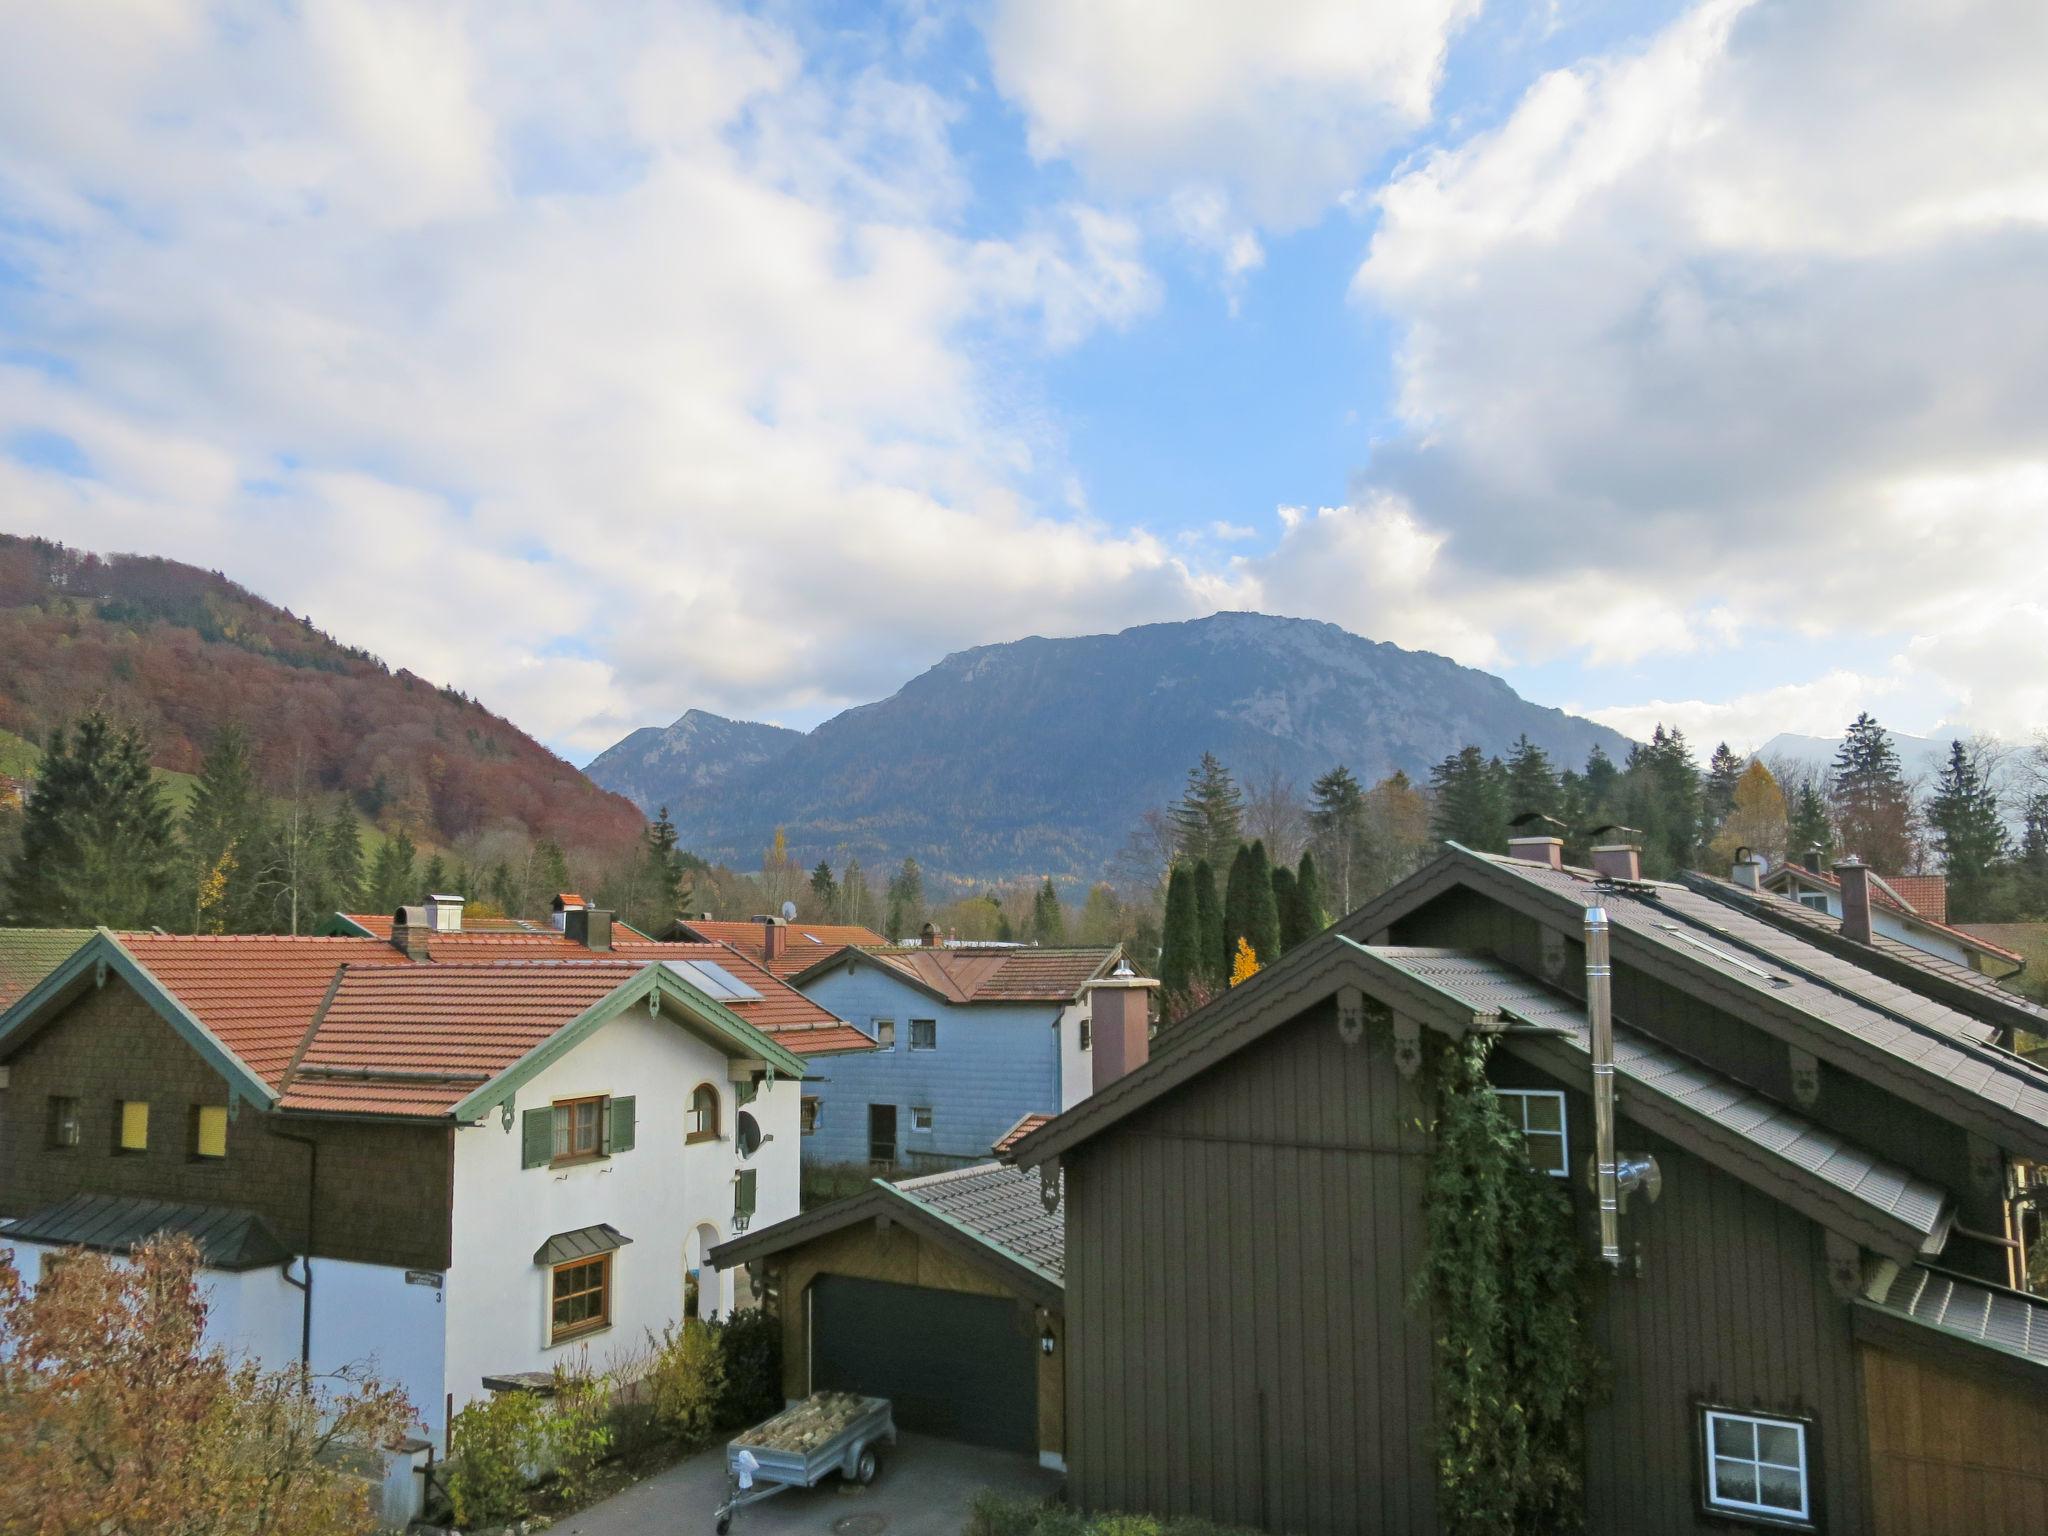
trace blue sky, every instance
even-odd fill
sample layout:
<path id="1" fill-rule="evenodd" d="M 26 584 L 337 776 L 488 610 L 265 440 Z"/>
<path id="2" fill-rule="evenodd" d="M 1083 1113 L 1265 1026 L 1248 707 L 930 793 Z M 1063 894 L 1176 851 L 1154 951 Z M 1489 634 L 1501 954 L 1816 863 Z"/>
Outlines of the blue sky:
<path id="1" fill-rule="evenodd" d="M 1829 734 L 1865 706 L 1905 731 L 1971 726 L 2023 738 L 2048 725 L 2048 419 L 2048 123 L 2037 107 L 2048 12 L 2018 0 L 1926 10 L 1905 0 L 1704 0 L 1697 4 L 1104 0 L 619 6 L 155 1 L 130 7 L 22 7 L 0 73 L 0 527 L 215 566 L 352 642 L 477 695 L 580 762 L 629 729 L 697 707 L 800 725 L 892 690 L 948 650 L 1035 633 L 1082 633 L 1242 606 L 1319 618 L 1500 672 L 1525 693 L 1643 734 L 1659 718 L 1748 747 L 1781 730 Z"/>

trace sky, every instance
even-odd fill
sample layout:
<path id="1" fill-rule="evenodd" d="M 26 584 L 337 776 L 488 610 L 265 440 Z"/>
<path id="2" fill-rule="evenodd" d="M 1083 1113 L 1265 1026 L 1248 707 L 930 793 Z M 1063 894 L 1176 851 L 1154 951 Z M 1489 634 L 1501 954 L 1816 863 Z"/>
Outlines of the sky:
<path id="1" fill-rule="evenodd" d="M 349 642 L 479 698 L 575 760 L 692 707 L 806 727 L 970 645 L 1249 609 L 1309 617 L 1497 672 L 1525 694 L 1644 736 L 1659 719 L 1746 750 L 1781 730 L 1833 736 L 1859 708 L 1906 732 L 2048 730 L 2048 7 L 2031 0 L 1735 0 L 1594 4 L 1589 0 L 986 0 L 800 4 L 117 0 L 0 4 L 0 529 L 213 567 Z"/>

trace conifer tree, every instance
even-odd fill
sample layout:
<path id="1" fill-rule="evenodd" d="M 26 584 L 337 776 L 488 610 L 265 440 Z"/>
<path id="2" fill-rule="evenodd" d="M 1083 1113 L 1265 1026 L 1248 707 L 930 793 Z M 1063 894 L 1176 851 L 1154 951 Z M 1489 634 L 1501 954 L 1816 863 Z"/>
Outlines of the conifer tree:
<path id="1" fill-rule="evenodd" d="M 1835 845 L 1829 809 L 1818 785 L 1809 779 L 1801 784 L 1792 800 L 1788 820 L 1786 856 L 1789 862 L 1802 862 L 1815 851 L 1823 868 L 1831 861 Z"/>
<path id="2" fill-rule="evenodd" d="M 1274 897 L 1270 866 L 1262 841 L 1241 845 L 1229 871 L 1224 898 L 1224 951 L 1218 964 L 1227 964 L 1228 957 L 1236 955 L 1239 939 L 1247 941 L 1260 956 L 1275 956 L 1278 951 L 1278 915 Z"/>
<path id="3" fill-rule="evenodd" d="M 1164 916 L 1160 970 L 1162 989 L 1171 1000 L 1188 996 L 1190 982 L 1198 974 L 1201 937 L 1196 908 L 1193 876 L 1185 866 L 1176 863 L 1169 873 Z"/>
<path id="4" fill-rule="evenodd" d="M 419 885 L 421 895 L 444 894 L 461 894 L 448 891 L 448 874 L 445 860 L 439 852 L 434 852 L 421 870 Z"/>
<path id="5" fill-rule="evenodd" d="M 1936 850 L 1942 857 L 1949 888 L 1949 910 L 1958 921 L 1982 920 L 1986 915 L 1993 869 L 2008 853 L 2009 841 L 1998 810 L 1995 794 L 1984 781 L 1978 763 L 1961 740 L 1955 740 L 1926 814 Z"/>
<path id="6" fill-rule="evenodd" d="M 1179 803 L 1171 809 L 1181 857 L 1195 862 L 1208 861 L 1213 869 L 1232 856 L 1241 838 L 1243 799 L 1234 779 L 1213 754 L 1205 752 L 1196 768 L 1189 770 L 1188 784 Z"/>
<path id="7" fill-rule="evenodd" d="M 147 745 L 134 727 L 118 728 L 102 713 L 94 710 L 70 730 L 54 730 L 23 812 L 20 849 L 8 878 L 13 922 L 36 926 L 140 928 L 170 917 L 176 850 L 171 813 L 151 775 Z"/>
<path id="8" fill-rule="evenodd" d="M 839 888 L 828 861 L 821 860 L 810 876 L 811 900 L 820 921 L 830 921 L 837 915 L 839 907 Z"/>
<path id="9" fill-rule="evenodd" d="M 1327 926 L 1330 919 L 1325 907 L 1320 873 L 1312 850 L 1304 850 L 1296 871 L 1297 902 L 1301 919 L 1307 925 L 1303 937 L 1313 936 Z"/>
<path id="10" fill-rule="evenodd" d="M 2027 803 L 2017 861 L 2018 886 L 2016 897 L 2021 916 L 2035 920 L 2048 919 L 2048 792 L 2034 794 Z"/>
<path id="11" fill-rule="evenodd" d="M 870 896 L 864 873 L 857 858 L 849 857 L 841 877 L 839 892 L 839 907 L 842 920 L 853 925 L 866 925 L 869 917 Z"/>
<path id="12" fill-rule="evenodd" d="M 1561 808 L 1561 792 L 1558 776 L 1546 753 L 1524 734 L 1519 737 L 1507 760 L 1507 811 L 1510 818 L 1533 812 L 1554 818 L 1558 818 Z"/>
<path id="13" fill-rule="evenodd" d="M 401 830 L 386 839 L 372 863 L 368 883 L 375 911 L 387 914 L 394 912 L 402 905 L 417 902 L 423 893 L 419 890 L 415 846 L 409 834 Z"/>
<path id="14" fill-rule="evenodd" d="M 1275 958 L 1286 955 L 1304 935 L 1298 907 L 1298 894 L 1294 872 L 1283 864 L 1276 864 L 1269 870 L 1277 919 Z"/>
<path id="15" fill-rule="evenodd" d="M 1478 851 L 1502 851 L 1505 847 L 1508 820 L 1506 770 L 1498 758 L 1487 759 L 1476 746 L 1469 745 L 1443 759 L 1432 771 L 1431 786 L 1435 802 L 1431 827 L 1432 835 L 1440 841 L 1454 841 Z"/>
<path id="16" fill-rule="evenodd" d="M 192 886 L 189 932 L 246 932 L 255 920 L 255 889 L 262 863 L 265 804 L 249 757 L 247 737 L 240 727 L 232 723 L 221 727 L 202 764 L 181 831 L 188 879 Z"/>
<path id="17" fill-rule="evenodd" d="M 1199 979 L 1212 987 L 1221 985 L 1228 973 L 1224 966 L 1224 913 L 1212 866 L 1204 859 L 1194 865 L 1191 876 L 1200 941 L 1196 968 Z"/>
<path id="18" fill-rule="evenodd" d="M 1745 760 L 1731 750 L 1724 740 L 1718 744 L 1710 758 L 1702 789 L 1702 841 L 1711 841 L 1722 828 L 1734 809 L 1736 789 L 1745 771 Z"/>
<path id="19" fill-rule="evenodd" d="M 364 876 L 359 824 L 352 806 L 344 799 L 336 804 L 322 836 L 322 883 L 325 901 L 332 904 L 334 910 L 344 912 L 355 910 L 361 896 Z"/>
<path id="20" fill-rule="evenodd" d="M 1311 783 L 1311 803 L 1308 818 L 1312 833 L 1324 852 L 1337 898 L 1346 912 L 1365 892 L 1357 886 L 1365 858 L 1366 801 L 1358 781 L 1341 763 Z"/>
<path id="21" fill-rule="evenodd" d="M 1856 855 L 1881 874 L 1910 872 L 1917 862 L 1918 830 L 1915 808 L 1888 732 L 1865 711 L 1848 728 L 1833 763 L 1828 790 L 1844 853 Z"/>
<path id="22" fill-rule="evenodd" d="M 888 917 L 889 937 L 896 940 L 913 940 L 917 938 L 926 920 L 926 904 L 921 871 L 914 857 L 906 857 L 896 875 L 891 879 L 888 889 Z"/>
<path id="23" fill-rule="evenodd" d="M 1033 937 L 1040 945 L 1053 946 L 1065 944 L 1065 926 L 1063 909 L 1055 887 L 1048 875 L 1033 899 Z"/>

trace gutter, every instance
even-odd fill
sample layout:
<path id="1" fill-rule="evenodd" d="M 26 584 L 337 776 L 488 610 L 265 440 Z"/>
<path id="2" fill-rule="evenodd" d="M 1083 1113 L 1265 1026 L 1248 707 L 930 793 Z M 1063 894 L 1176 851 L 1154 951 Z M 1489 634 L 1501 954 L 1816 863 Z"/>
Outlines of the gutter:
<path id="1" fill-rule="evenodd" d="M 274 1137 L 304 1146 L 308 1154 L 305 1237 L 304 1250 L 299 1258 L 303 1280 L 294 1282 L 289 1273 L 289 1261 L 285 1264 L 283 1276 L 287 1283 L 301 1290 L 303 1295 L 300 1356 L 302 1392 L 310 1392 L 310 1345 L 313 1311 L 313 1273 L 310 1261 L 315 1242 L 317 1218 L 316 1198 L 319 1144 L 316 1139 L 272 1128 L 267 1132 Z"/>

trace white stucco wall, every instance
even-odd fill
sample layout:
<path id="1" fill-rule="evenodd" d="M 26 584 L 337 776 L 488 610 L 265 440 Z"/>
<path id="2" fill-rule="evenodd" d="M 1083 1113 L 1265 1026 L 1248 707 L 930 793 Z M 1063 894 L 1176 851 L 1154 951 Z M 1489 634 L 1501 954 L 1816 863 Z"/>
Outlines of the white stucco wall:
<path id="1" fill-rule="evenodd" d="M 1059 1054 L 1061 1066 L 1061 1112 L 1069 1109 L 1091 1094 L 1093 1083 L 1093 1050 L 1083 1050 L 1081 1044 L 1081 1020 L 1090 1017 L 1089 994 L 1084 994 L 1082 1000 L 1062 1009 L 1056 1025 L 1059 1035 Z"/>
<path id="2" fill-rule="evenodd" d="M 445 1345 L 447 1314 L 443 1289 L 407 1281 L 409 1272 L 427 1280 L 430 1272 L 411 1272 L 397 1268 L 317 1258 L 312 1261 L 315 1300 L 311 1360 L 315 1373 L 331 1372 L 345 1365 L 366 1365 L 389 1384 L 402 1388 L 419 1414 L 422 1433 L 439 1448 L 445 1446 Z M 298 1335 L 295 1313 L 291 1348 L 296 1355 Z"/>
<path id="3" fill-rule="evenodd" d="M 657 1331 L 683 1312 L 686 1236 L 701 1224 L 729 1237 L 738 1157 L 734 1133 L 739 1107 L 725 1052 L 676 1020 L 672 1003 L 658 1019 L 637 1005 L 608 1022 L 518 1090 L 512 1131 L 503 1130 L 498 1115 L 456 1132 L 451 1267 L 444 1296 L 447 1315 L 446 1386 L 457 1406 L 482 1393 L 483 1376 L 550 1368 L 581 1357 L 602 1370 L 644 1349 L 648 1331 Z M 559 1345 L 549 1344 L 549 1272 L 534 1262 L 535 1251 L 553 1234 L 607 1222 L 633 1241 L 614 1254 L 611 1327 Z M 558 1100 L 598 1094 L 636 1097 L 635 1147 L 607 1158 L 564 1168 L 522 1168 L 518 1114 Z M 769 1138 L 747 1165 L 757 1170 L 757 1225 L 798 1213 L 800 1175 L 799 1084 L 778 1080 L 748 1106 Z M 720 1139 L 686 1146 L 690 1099 L 698 1083 L 714 1084 L 721 1097 Z M 719 1276 L 722 1307 L 733 1304 L 731 1276 Z"/>

